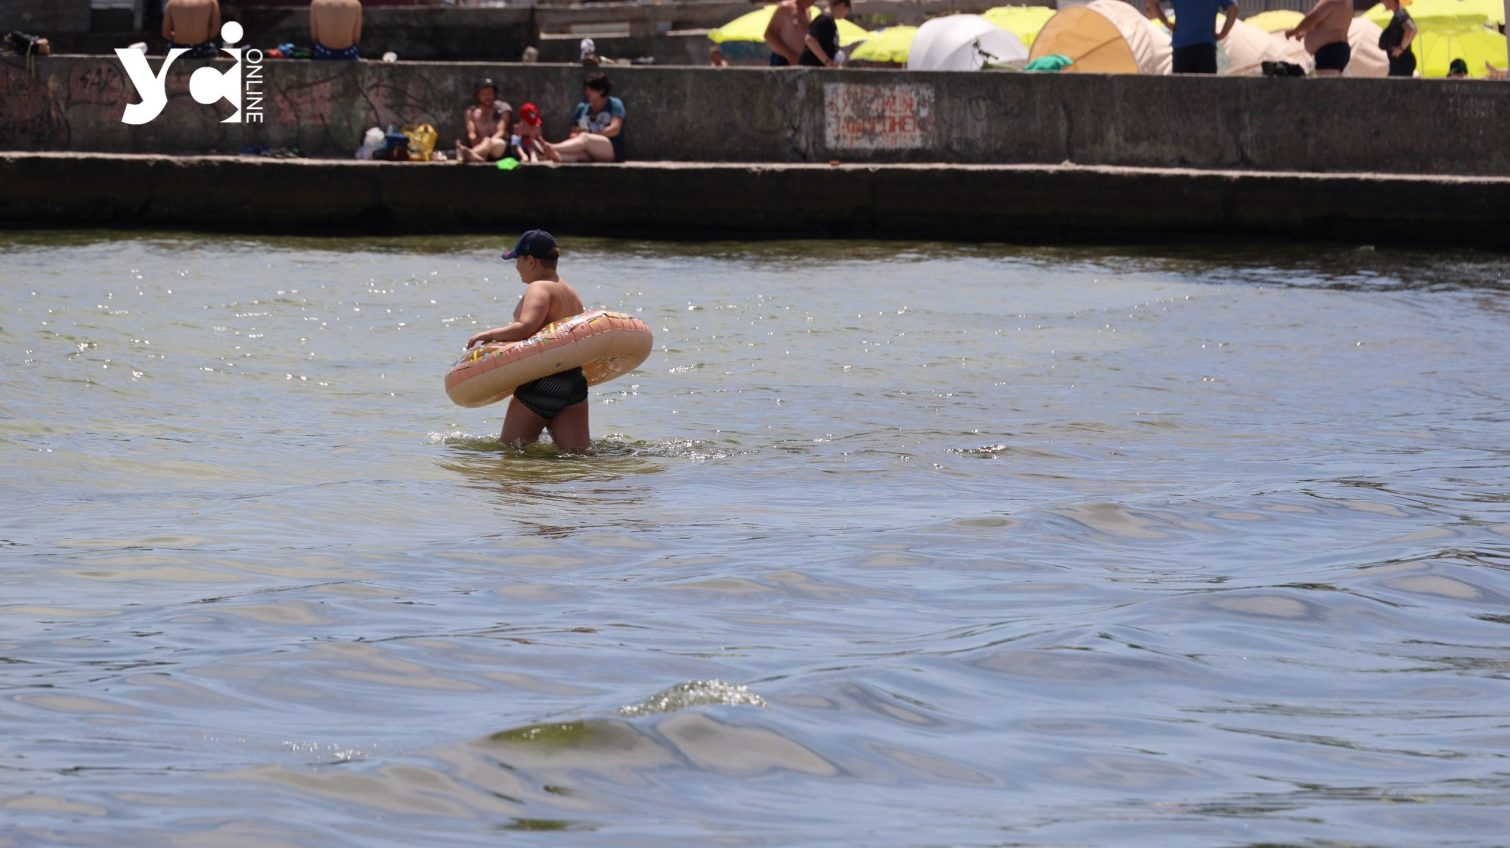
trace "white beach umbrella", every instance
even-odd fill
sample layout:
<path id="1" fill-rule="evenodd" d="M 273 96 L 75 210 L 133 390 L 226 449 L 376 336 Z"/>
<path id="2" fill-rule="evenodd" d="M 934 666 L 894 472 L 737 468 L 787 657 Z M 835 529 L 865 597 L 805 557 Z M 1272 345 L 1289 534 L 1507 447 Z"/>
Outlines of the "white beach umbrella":
<path id="1" fill-rule="evenodd" d="M 935 70 L 980 70 L 986 63 L 999 64 L 1016 61 L 1026 61 L 1029 51 L 1016 36 L 1000 28 L 978 15 L 954 15 L 930 20 L 921 25 L 911 46 L 907 62 L 908 69 Z"/>

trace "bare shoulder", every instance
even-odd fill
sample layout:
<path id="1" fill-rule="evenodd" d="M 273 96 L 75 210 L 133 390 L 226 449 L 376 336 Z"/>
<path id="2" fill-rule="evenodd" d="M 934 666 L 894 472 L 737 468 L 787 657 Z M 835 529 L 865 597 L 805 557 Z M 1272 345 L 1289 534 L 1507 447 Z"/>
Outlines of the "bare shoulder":
<path id="1" fill-rule="evenodd" d="M 557 320 L 575 315 L 585 311 L 580 297 L 574 288 L 564 280 L 553 281 L 553 311 L 560 313 L 554 316 Z"/>

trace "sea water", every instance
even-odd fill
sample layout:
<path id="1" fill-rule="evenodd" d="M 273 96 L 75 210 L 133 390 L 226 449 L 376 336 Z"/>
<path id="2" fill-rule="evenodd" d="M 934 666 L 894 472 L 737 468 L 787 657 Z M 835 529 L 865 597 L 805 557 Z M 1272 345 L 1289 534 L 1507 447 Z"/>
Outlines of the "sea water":
<path id="1" fill-rule="evenodd" d="M 848 242 L 663 244 L 563 238 L 562 274 L 590 305 L 634 312 L 654 329 L 656 349 L 639 371 L 591 391 L 592 457 L 498 447 L 502 405 L 466 411 L 446 401 L 441 376 L 473 332 L 507 323 L 522 288 L 498 237 L 319 240 L 80 232 L 0 235 L 0 845 L 413 846 L 417 845 L 810 846 L 1504 844 L 1510 815 L 1510 259 L 1341 245 L 1066 249 Z"/>

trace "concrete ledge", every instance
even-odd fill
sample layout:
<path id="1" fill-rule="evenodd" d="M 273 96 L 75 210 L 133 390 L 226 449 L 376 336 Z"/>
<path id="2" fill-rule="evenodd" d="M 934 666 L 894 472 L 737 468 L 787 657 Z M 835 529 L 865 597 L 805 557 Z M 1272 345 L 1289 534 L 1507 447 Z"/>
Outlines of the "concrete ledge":
<path id="1" fill-rule="evenodd" d="M 801 69 L 612 68 L 613 91 L 626 104 L 625 144 L 629 160 L 879 164 L 884 163 L 1075 164 L 1141 167 L 1510 176 L 1510 85 L 1472 80 L 1299 79 Z M 270 61 L 264 64 L 262 123 L 225 123 L 235 110 L 229 101 L 203 106 L 192 99 L 188 81 L 206 62 L 181 59 L 166 72 L 167 105 L 157 118 L 139 127 L 122 123 L 124 108 L 139 97 L 117 57 L 53 56 L 33 69 L 0 57 L 0 150 L 203 154 L 236 152 L 247 146 L 298 147 L 311 156 L 351 155 L 370 126 L 430 122 L 447 148 L 461 133 L 460 119 L 476 79 L 491 76 L 515 107 L 528 99 L 542 108 L 548 138 L 566 136 L 570 113 L 582 96 L 583 67 L 563 65 Z"/>
<path id="2" fill-rule="evenodd" d="M 1226 171 L 1066 166 L 657 164 L 528 166 L 509 173 L 478 165 L 101 154 L 0 154 L 0 226 L 146 227 L 299 234 L 512 231 L 531 224 L 573 233 L 686 239 L 807 237 L 1026 242 L 1273 238 L 1457 245 L 1509 250 L 1510 178 Z"/>

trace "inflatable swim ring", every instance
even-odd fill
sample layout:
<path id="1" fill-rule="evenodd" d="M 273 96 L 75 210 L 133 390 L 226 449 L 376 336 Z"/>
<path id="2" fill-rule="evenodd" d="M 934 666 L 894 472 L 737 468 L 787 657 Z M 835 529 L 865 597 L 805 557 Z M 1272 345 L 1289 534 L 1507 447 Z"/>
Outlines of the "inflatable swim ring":
<path id="1" fill-rule="evenodd" d="M 467 350 L 452 366 L 445 378 L 446 391 L 452 402 L 465 407 L 479 407 L 500 401 L 512 395 L 520 384 L 577 367 L 582 367 L 590 385 L 607 381 L 628 373 L 645 361 L 651 351 L 653 336 L 648 326 L 638 318 L 622 313 L 594 309 L 548 325 L 531 337 L 517 342 L 489 343 Z"/>

